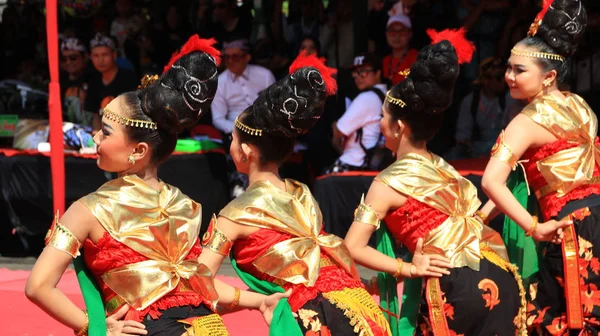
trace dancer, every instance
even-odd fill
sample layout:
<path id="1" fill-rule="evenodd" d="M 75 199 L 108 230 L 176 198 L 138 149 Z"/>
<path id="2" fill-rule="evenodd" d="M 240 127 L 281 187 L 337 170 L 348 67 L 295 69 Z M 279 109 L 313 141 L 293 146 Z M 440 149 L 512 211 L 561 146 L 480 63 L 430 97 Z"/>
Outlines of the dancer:
<path id="1" fill-rule="evenodd" d="M 107 318 L 104 335 L 228 335 L 221 318 L 214 310 L 218 297 L 215 285 L 220 292 L 233 293 L 227 285 L 217 282 L 214 286 L 211 271 L 196 260 L 201 253 L 198 236 L 201 223 L 201 205 L 190 199 L 178 189 L 159 180 L 156 167 L 168 158 L 175 148 L 178 132 L 195 124 L 204 110 L 208 108 L 216 90 L 219 54 L 212 46 L 215 40 L 200 40 L 196 35 L 189 40 L 178 55 L 174 56 L 161 77 L 153 83 L 146 81 L 143 89 L 120 95 L 105 108 L 102 120 L 102 130 L 93 138 L 98 147 L 98 166 L 105 171 L 117 172 L 119 176 L 73 204 L 60 219 L 56 218 L 47 236 L 47 246 L 38 259 L 27 282 L 26 293 L 31 300 L 60 322 L 74 329 L 77 335 L 87 335 L 89 323 L 95 323 L 56 287 L 63 273 L 82 247 L 86 266 L 95 277 L 100 288 Z M 220 303 L 232 308 L 236 306 L 259 308 L 266 298 L 261 294 L 244 292 L 242 297 L 221 296 Z M 86 304 L 88 309 L 97 309 Z"/>
<path id="2" fill-rule="evenodd" d="M 248 174 L 250 183 L 248 189 L 225 207 L 212 222 L 203 241 L 205 248 L 199 260 L 215 273 L 231 250 L 232 263 L 250 289 L 268 294 L 292 289 L 290 298 L 280 301 L 270 327 L 270 335 L 389 335 L 388 324 L 376 303 L 363 287 L 351 258 L 341 239 L 323 231 L 322 213 L 307 186 L 294 180 L 279 178 L 278 171 L 280 165 L 291 152 L 296 138 L 310 129 L 321 116 L 326 96 L 335 93 L 336 85 L 330 70 L 316 56 L 302 53 L 291 66 L 289 75 L 260 93 L 256 101 L 236 119 L 231 148 L 232 156 L 238 170 Z"/>
<path id="3" fill-rule="evenodd" d="M 532 279 L 529 291 L 531 303 L 528 307 L 528 323 L 541 334 L 566 335 L 579 332 L 583 335 L 599 334 L 600 330 L 600 293 L 595 288 L 600 285 L 598 258 L 600 254 L 600 243 L 598 223 L 600 214 L 600 143 L 597 137 L 597 117 L 582 98 L 572 93 L 559 91 L 558 86 L 566 79 L 569 59 L 576 50 L 578 40 L 583 33 L 587 20 L 585 8 L 580 0 L 547 0 L 530 29 L 527 37 L 515 45 L 511 52 L 505 77 L 513 98 L 525 99 L 530 102 L 499 137 L 491 153 L 492 157 L 485 171 L 482 184 L 485 191 L 496 206 L 518 225 L 521 237 L 513 236 L 511 243 L 530 237 L 541 243 L 536 247 L 540 252 L 538 279 Z M 532 216 L 513 195 L 505 183 L 511 171 L 517 169 L 520 164 L 523 168 L 532 194 L 536 196 L 544 223 L 538 223 L 538 216 Z M 485 211 L 493 209 L 491 204 Z"/>
<path id="4" fill-rule="evenodd" d="M 418 311 L 414 299 L 403 302 L 400 324 L 391 323 L 396 335 L 418 334 L 422 335 L 511 335 L 524 330 L 525 306 L 523 290 L 516 269 L 508 262 L 504 245 L 498 233 L 483 225 L 474 215 L 481 202 L 477 197 L 477 189 L 445 161 L 427 150 L 426 142 L 434 136 L 442 124 L 444 112 L 452 102 L 454 87 L 459 71 L 459 63 L 468 62 L 474 50 L 473 45 L 464 38 L 464 29 L 455 31 L 427 32 L 434 42 L 421 50 L 406 79 L 387 93 L 381 124 L 387 147 L 396 153 L 397 160 L 377 176 L 366 197 L 356 209 L 354 221 L 344 241 L 357 263 L 399 279 L 423 276 L 426 283 L 415 331 L 415 321 Z M 431 254 L 431 268 L 424 274 L 416 274 L 414 266 L 394 257 L 393 247 L 403 243 L 412 253 L 423 245 L 423 251 Z M 387 291 L 396 291 L 396 281 L 390 281 L 383 275 L 378 278 L 383 301 L 394 300 Z M 417 300 L 422 286 L 410 286 L 407 282 L 403 291 Z M 381 252 L 368 246 L 369 238 L 378 229 L 379 242 Z M 387 229 L 397 244 L 382 247 L 381 241 L 388 238 Z M 390 304 L 394 314 L 398 308 Z"/>

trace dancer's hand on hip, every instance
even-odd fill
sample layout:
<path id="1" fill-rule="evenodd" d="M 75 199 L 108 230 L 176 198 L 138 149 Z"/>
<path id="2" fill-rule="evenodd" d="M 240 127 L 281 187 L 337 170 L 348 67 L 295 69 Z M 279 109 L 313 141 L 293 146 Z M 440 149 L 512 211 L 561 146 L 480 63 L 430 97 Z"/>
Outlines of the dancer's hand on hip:
<path id="1" fill-rule="evenodd" d="M 143 324 L 139 322 L 130 320 L 123 320 L 129 309 L 129 307 L 127 304 L 122 307 L 114 314 L 106 318 L 107 336 L 139 335 L 145 335 L 148 333 Z"/>
<path id="2" fill-rule="evenodd" d="M 423 254 L 423 239 L 419 237 L 417 244 L 410 267 L 410 278 L 425 277 L 440 277 L 451 274 L 449 270 L 452 266 L 449 259 L 444 256 L 433 254 Z"/>
<path id="3" fill-rule="evenodd" d="M 568 218 L 559 221 L 551 220 L 543 223 L 539 223 L 532 235 L 532 236 L 536 241 L 540 241 L 549 242 L 556 244 L 560 244 L 564 238 L 564 234 L 563 229 L 570 225 L 574 222 Z"/>
<path id="4" fill-rule="evenodd" d="M 267 324 L 270 325 L 273 317 L 273 313 L 277 305 L 281 299 L 289 297 L 292 291 L 291 289 L 283 293 L 277 293 L 267 296 L 264 300 L 259 309 L 263 316 Z"/>

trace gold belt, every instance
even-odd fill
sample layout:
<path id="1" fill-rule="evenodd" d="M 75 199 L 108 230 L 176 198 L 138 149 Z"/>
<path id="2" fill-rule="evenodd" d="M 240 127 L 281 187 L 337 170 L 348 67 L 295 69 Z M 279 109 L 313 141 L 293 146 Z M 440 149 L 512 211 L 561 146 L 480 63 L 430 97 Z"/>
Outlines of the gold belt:
<path id="1" fill-rule="evenodd" d="M 556 190 L 549 185 L 546 185 L 542 187 L 535 191 L 535 194 L 538 200 L 554 192 L 556 192 Z M 600 176 L 595 176 L 590 180 L 585 182 L 581 185 L 587 185 L 600 184 Z"/>
<path id="2" fill-rule="evenodd" d="M 105 309 L 108 315 L 112 315 L 117 309 L 123 306 L 126 302 L 120 295 L 116 294 L 115 296 L 106 302 L 105 303 Z M 171 293 L 192 292 L 196 293 L 196 292 L 189 288 L 184 282 L 180 282 L 176 292 L 174 291 Z"/>

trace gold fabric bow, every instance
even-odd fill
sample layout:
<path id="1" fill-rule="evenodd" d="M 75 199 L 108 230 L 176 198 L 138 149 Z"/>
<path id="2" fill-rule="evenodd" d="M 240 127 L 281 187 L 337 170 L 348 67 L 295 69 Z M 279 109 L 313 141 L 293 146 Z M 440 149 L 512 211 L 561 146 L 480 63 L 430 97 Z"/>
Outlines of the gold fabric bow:
<path id="1" fill-rule="evenodd" d="M 190 289 L 198 293 L 214 307 L 219 299 L 214 287 L 211 272 L 205 265 L 198 263 L 196 259 L 185 260 L 198 238 L 201 221 L 201 206 L 182 193 L 176 188 L 164 183 L 161 191 L 156 191 L 135 175 L 129 175 L 106 183 L 95 192 L 86 196 L 80 200 L 92 213 L 113 238 L 148 258 L 149 260 L 123 266 L 106 272 L 102 278 L 109 287 L 135 309 L 142 310 L 173 290 L 182 281 Z"/>
<path id="2" fill-rule="evenodd" d="M 537 167 L 547 183 L 550 191 L 556 191 L 559 198 L 563 196 L 574 189 L 592 180 L 594 168 L 597 162 L 600 162 L 600 148 L 595 145 L 598 124 L 595 114 L 582 98 L 574 94 L 563 92 L 566 97 L 564 101 L 552 95 L 546 95 L 535 100 L 523 109 L 522 113 L 552 133 L 556 137 L 578 145 L 572 148 L 562 150 L 537 162 Z M 545 196 L 546 192 L 539 196 Z"/>
<path id="3" fill-rule="evenodd" d="M 470 181 L 464 178 L 451 166 L 439 157 L 434 155 L 433 162 L 418 154 L 408 154 L 401 157 L 378 175 L 376 179 L 403 194 L 426 204 L 450 216 L 440 226 L 433 230 L 424 238 L 423 249 L 424 253 L 443 255 L 450 259 L 453 267 L 460 267 L 467 266 L 472 269 L 478 271 L 481 257 L 480 244 L 483 240 L 503 257 L 508 260 L 504 245 L 499 235 L 476 219 L 474 215 L 481 203 L 477 196 L 477 190 Z"/>
<path id="4" fill-rule="evenodd" d="M 222 210 L 219 215 L 243 225 L 274 230 L 294 236 L 293 238 L 277 243 L 256 259 L 253 264 L 259 271 L 284 281 L 295 284 L 303 284 L 313 287 L 319 274 L 322 249 L 333 261 L 358 280 L 358 273 L 351 257 L 341 238 L 331 234 L 320 234 L 322 229 L 323 221 L 321 212 L 307 186 L 296 181 L 285 179 L 287 192 L 276 187 L 267 181 L 259 181 L 252 184 L 245 193 L 239 196 Z"/>

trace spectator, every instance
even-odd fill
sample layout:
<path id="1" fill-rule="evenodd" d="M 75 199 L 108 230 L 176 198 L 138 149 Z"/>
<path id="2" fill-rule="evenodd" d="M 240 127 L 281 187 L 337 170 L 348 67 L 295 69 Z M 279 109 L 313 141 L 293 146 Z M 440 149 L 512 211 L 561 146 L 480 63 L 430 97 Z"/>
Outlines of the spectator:
<path id="1" fill-rule="evenodd" d="M 249 51 L 249 42 L 245 38 L 224 43 L 222 57 L 226 70 L 220 74 L 218 80 L 219 84 L 211 108 L 213 125 L 227 135 L 226 139 L 230 139 L 236 117 L 254 102 L 260 92 L 275 82 L 275 78 L 269 70 L 261 66 L 248 64 L 251 58 Z M 236 197 L 244 191 L 248 183 L 247 176 L 237 172 L 230 156 L 228 156 L 230 185 L 232 189 L 231 196 Z"/>
<path id="2" fill-rule="evenodd" d="M 321 49 L 319 41 L 315 38 L 311 36 L 305 36 L 300 42 L 299 48 L 297 54 L 298 54 L 303 51 L 310 55 L 311 54 L 315 54 L 319 57 L 321 53 Z"/>
<path id="3" fill-rule="evenodd" d="M 60 82 L 62 101 L 64 107 L 63 112 L 66 121 L 87 126 L 91 126 L 92 118 L 92 114 L 84 112 L 82 108 L 86 93 L 88 82 L 95 71 L 89 61 L 89 57 L 85 46 L 82 41 L 77 38 L 67 38 L 61 42 L 61 67 L 64 72 L 60 77 Z"/>
<path id="4" fill-rule="evenodd" d="M 223 46 L 224 41 L 229 41 L 234 39 L 234 37 L 240 37 L 249 40 L 252 30 L 252 26 L 251 17 L 244 15 L 240 15 L 240 12 L 236 6 L 236 0 L 213 0 L 215 25 L 213 31 L 213 35 L 218 42 Z"/>
<path id="5" fill-rule="evenodd" d="M 386 55 L 391 51 L 386 40 L 386 22 L 388 21 L 389 17 L 385 0 L 374 0 L 368 14 L 367 34 L 368 36 L 368 48 L 369 52 L 375 52 L 381 55 Z"/>
<path id="6" fill-rule="evenodd" d="M 126 55 L 125 50 L 126 50 L 125 45 L 126 41 L 134 36 L 142 29 L 143 21 L 141 17 L 135 14 L 133 4 L 133 0 L 117 0 L 115 8 L 116 8 L 117 16 L 111 23 L 110 30 L 110 35 L 115 37 L 118 43 L 118 50 L 120 50 L 120 57 L 130 58 L 130 55 Z"/>
<path id="7" fill-rule="evenodd" d="M 380 128 L 381 110 L 387 85 L 381 83 L 381 58 L 372 52 L 356 56 L 352 68 L 352 75 L 360 92 L 356 98 L 351 102 L 343 116 L 333 125 L 333 145 L 342 153 L 336 162 L 324 172 L 328 173 L 358 170 L 363 170 L 368 166 L 372 154 L 371 150 L 376 147 L 380 137 Z"/>
<path id="8" fill-rule="evenodd" d="M 457 146 L 451 150 L 448 159 L 459 159 L 463 158 L 488 156 L 500 132 L 525 105 L 510 97 L 504 77 L 507 63 L 498 57 L 491 57 L 482 61 L 480 66 L 479 77 L 474 83 L 475 87 L 474 91 L 465 97 L 461 102 L 456 131 L 456 140 Z"/>
<path id="9" fill-rule="evenodd" d="M 259 92 L 275 82 L 273 74 L 267 69 L 260 66 L 248 64 L 251 58 L 249 51 L 249 40 L 241 39 L 224 43 L 223 53 L 222 57 L 227 70 L 219 75 L 219 86 L 211 106 L 213 123 L 216 128 L 227 134 L 232 133 L 235 118 L 245 109 L 252 104 L 257 97 Z"/>
<path id="10" fill-rule="evenodd" d="M 395 85 L 402 81 L 406 77 L 403 71 L 410 69 L 411 65 L 415 62 L 418 54 L 417 50 L 410 48 L 410 43 L 412 35 L 412 26 L 411 19 L 407 16 L 402 14 L 398 14 L 388 18 L 386 34 L 388 45 L 392 48 L 392 53 L 383 59 L 383 76 L 388 80 L 391 85 Z"/>
<path id="11" fill-rule="evenodd" d="M 125 69 L 120 69 L 117 65 L 117 54 L 115 41 L 111 38 L 101 34 L 97 34 L 90 42 L 90 46 L 92 62 L 98 73 L 93 76 L 89 81 L 85 101 L 84 110 L 93 113 L 92 126 L 94 130 L 99 130 L 101 126 L 100 110 L 113 99 L 121 93 L 135 90 L 139 84 L 139 80 L 133 72 Z"/>

